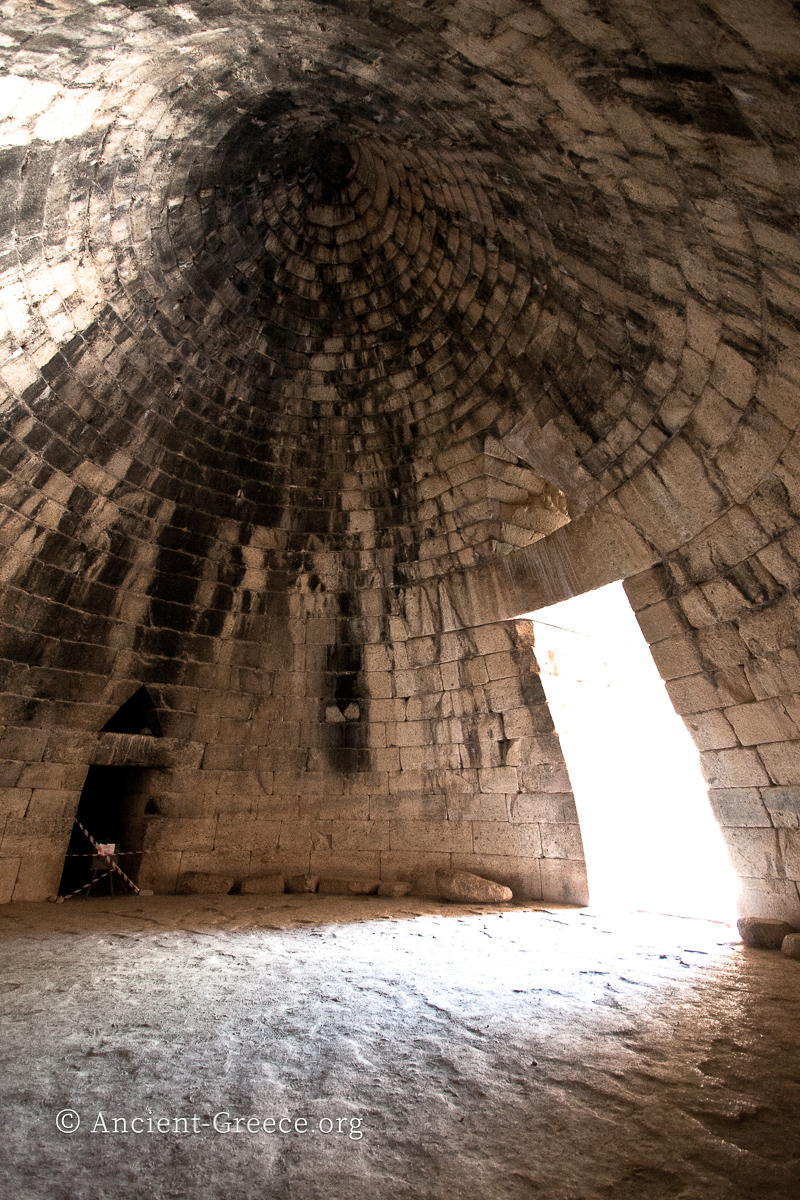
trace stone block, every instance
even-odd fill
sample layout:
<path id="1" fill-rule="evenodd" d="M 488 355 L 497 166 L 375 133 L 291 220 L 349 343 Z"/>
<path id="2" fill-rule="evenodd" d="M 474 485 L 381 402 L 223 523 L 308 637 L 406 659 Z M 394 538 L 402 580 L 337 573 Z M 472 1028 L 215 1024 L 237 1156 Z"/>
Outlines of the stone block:
<path id="1" fill-rule="evenodd" d="M 468 872 L 456 871 L 436 871 L 436 883 L 440 896 L 444 899 L 459 903 L 507 903 L 513 899 L 512 889 Z"/>
<path id="2" fill-rule="evenodd" d="M 472 628 L 470 633 L 479 654 L 484 655 L 494 654 L 508 650 L 512 644 L 509 629 L 503 624 L 491 624 Z"/>
<path id="3" fill-rule="evenodd" d="M 342 821 L 331 821 L 330 826 L 331 842 L 329 848 L 336 852 L 345 851 L 372 851 L 390 848 L 390 822 L 373 820 L 364 822 Z"/>
<path id="4" fill-rule="evenodd" d="M 71 766 L 67 764 L 39 762 L 25 765 L 20 775 L 18 782 L 18 787 L 53 791 L 65 789 L 70 790 L 80 790 L 84 780 L 86 772 L 83 766 Z"/>
<path id="5" fill-rule="evenodd" d="M 740 828 L 722 827 L 724 838 L 734 871 L 741 877 L 762 879 L 769 878 L 783 878 L 784 874 L 780 858 L 776 830 L 761 828 Z"/>
<path id="6" fill-rule="evenodd" d="M 638 623 L 646 640 L 650 645 L 668 638 L 683 636 L 686 630 L 686 624 L 680 609 L 674 600 L 663 600 L 636 613 Z"/>
<path id="7" fill-rule="evenodd" d="M 771 878 L 741 878 L 738 891 L 737 902 L 739 912 L 744 916 L 768 916 L 786 921 L 795 926 L 800 926 L 800 900 L 796 883 L 788 880 Z"/>
<path id="8" fill-rule="evenodd" d="M 542 883 L 542 899 L 583 906 L 589 904 L 589 891 L 585 863 L 570 859 L 548 858 L 541 860 L 540 866 Z"/>
<path id="9" fill-rule="evenodd" d="M 491 821 L 506 822 L 508 818 L 508 801 L 505 795 L 468 792 L 458 792 L 447 795 L 446 806 L 447 816 L 450 821 Z"/>
<path id="10" fill-rule="evenodd" d="M 542 844 L 539 825 L 530 824 L 510 824 L 506 822 L 473 822 L 473 846 L 475 854 L 502 855 L 521 857 L 538 858 L 542 857 Z"/>
<path id="11" fill-rule="evenodd" d="M 780 785 L 800 785 L 800 741 L 796 740 L 757 746 L 759 755 L 765 766 L 773 783 Z"/>
<path id="12" fill-rule="evenodd" d="M 264 791 L 259 780 L 257 771 L 253 769 L 231 770 L 221 769 L 212 772 L 217 781 L 216 792 L 222 796 L 234 793 L 238 795 L 243 802 L 249 800 L 251 806 L 257 803 Z"/>
<path id="13" fill-rule="evenodd" d="M 573 795 L 569 793 L 543 793 L 521 793 L 510 798 L 510 820 L 514 823 L 543 823 L 578 825 L 578 815 Z"/>
<path id="14" fill-rule="evenodd" d="M 58 891 L 64 863 L 63 854 L 53 853 L 51 846 L 37 853 L 34 847 L 30 847 L 28 853 L 22 856 L 12 894 L 13 901 L 42 901 L 47 899 Z"/>
<path id="15" fill-rule="evenodd" d="M 542 823 L 539 827 L 541 837 L 542 853 L 545 858 L 571 859 L 580 861 L 584 860 L 583 845 L 579 825 L 551 824 Z"/>
<path id="16" fill-rule="evenodd" d="M 485 659 L 487 673 L 490 680 L 515 679 L 519 673 L 519 668 L 509 650 L 487 655 Z"/>
<path id="17" fill-rule="evenodd" d="M 664 577 L 664 567 L 658 566 L 636 574 L 623 581 L 623 586 L 628 600 L 635 613 L 655 605 L 666 598 L 667 582 Z"/>
<path id="18" fill-rule="evenodd" d="M 312 848 L 314 828 L 309 821 L 304 820 L 300 822 L 286 821 L 281 823 L 281 831 L 277 849 L 278 853 L 296 856 L 308 855 Z"/>
<path id="19" fill-rule="evenodd" d="M 775 827 L 792 828 L 800 827 L 800 787 L 796 786 L 778 787 L 760 789 L 761 799 Z"/>
<path id="20" fill-rule="evenodd" d="M 800 831 L 797 827 L 791 828 L 779 828 L 777 833 L 779 850 L 781 855 L 784 876 L 796 882 L 800 882 Z"/>
<path id="21" fill-rule="evenodd" d="M 316 893 L 319 883 L 319 877 L 311 874 L 302 874 L 289 877 L 285 882 L 285 890 L 290 893 L 302 894 L 305 893 Z"/>
<path id="22" fill-rule="evenodd" d="M 5 857 L 23 857 L 23 868 L 29 857 L 57 858 L 63 860 L 73 825 L 73 819 L 50 817 L 42 819 L 9 817 L 6 821 L 2 844 L 2 852 Z"/>
<path id="23" fill-rule="evenodd" d="M 544 733 L 549 733 L 553 728 L 551 715 L 546 705 L 536 705 L 532 708 L 527 706 L 505 711 L 502 715 L 504 737 L 509 738 L 532 737 Z"/>
<path id="24" fill-rule="evenodd" d="M 436 871 L 449 869 L 451 864 L 451 854 L 443 852 L 427 852 L 383 851 L 380 855 L 380 876 L 382 880 L 402 879 L 412 882 L 412 890 L 413 894 L 436 895 L 435 875 Z"/>
<path id="25" fill-rule="evenodd" d="M 241 894 L 283 894 L 285 889 L 285 881 L 282 874 L 253 875 L 241 884 Z"/>
<path id="26" fill-rule="evenodd" d="M 738 740 L 730 724 L 722 712 L 719 709 L 683 715 L 683 720 L 699 751 L 733 748 L 738 745 Z"/>
<path id="27" fill-rule="evenodd" d="M 566 765 L 562 763 L 542 764 L 519 768 L 519 791 L 524 794 L 551 793 L 563 794 L 571 792 L 572 788 Z"/>
<path id="28" fill-rule="evenodd" d="M 471 822 L 459 821 L 427 822 L 407 821 L 396 821 L 391 823 L 390 842 L 390 850 L 408 851 L 415 850 L 426 852 L 471 852 L 473 847 Z"/>
<path id="29" fill-rule="evenodd" d="M 369 816 L 372 821 L 395 820 L 434 821 L 447 819 L 448 811 L 445 795 L 432 795 L 421 792 L 409 791 L 369 797 Z"/>
<path id="30" fill-rule="evenodd" d="M 217 822 L 215 817 L 176 819 L 167 819 L 152 815 L 148 820 L 143 848 L 147 851 L 187 851 L 195 853 L 212 852 Z"/>
<path id="31" fill-rule="evenodd" d="M 762 800 L 760 791 L 756 788 L 724 789 L 712 788 L 709 792 L 709 799 L 715 818 L 720 825 L 734 827 L 760 827 L 769 828 L 772 824 L 769 813 Z"/>
<path id="32" fill-rule="evenodd" d="M 24 767 L 23 762 L 18 762 L 0 761 L 0 788 L 14 788 L 18 781 Z"/>
<path id="33" fill-rule="evenodd" d="M 74 791 L 39 789 L 34 789 L 26 812 L 27 818 L 38 818 L 45 819 L 51 817 L 72 819 L 77 809 L 81 793 Z"/>
<path id="34" fill-rule="evenodd" d="M 455 871 L 465 871 L 490 879 L 512 889 L 515 900 L 541 899 L 541 884 L 540 859 L 535 859 L 505 855 L 475 854 L 471 855 L 455 854 L 451 858 L 451 869 Z"/>
<path id="35" fill-rule="evenodd" d="M 721 708 L 732 699 L 728 694 L 721 694 L 706 675 L 698 674 L 666 681 L 666 689 L 676 712 L 684 718 L 688 714 Z"/>
<path id="36" fill-rule="evenodd" d="M 790 693 L 800 692 L 800 656 L 794 648 L 781 650 L 771 655 L 769 659 L 755 659 L 746 663 L 744 669 L 754 696 L 759 699 Z"/>
<path id="37" fill-rule="evenodd" d="M 317 820 L 367 821 L 370 816 L 370 795 L 329 795 L 318 797 L 309 797 L 309 811 Z"/>
<path id="38" fill-rule="evenodd" d="M 21 857 L 0 857 L 0 904 L 5 904 L 11 901 L 21 862 Z"/>
<path id="39" fill-rule="evenodd" d="M 781 946 L 781 950 L 784 956 L 794 959 L 800 959 L 800 933 L 793 932 L 787 934 L 783 939 Z"/>
<path id="40" fill-rule="evenodd" d="M 781 949 L 784 938 L 797 932 L 795 927 L 783 920 L 765 917 L 743 917 L 738 920 L 737 927 L 745 945 L 752 948 L 769 949 Z"/>
<path id="41" fill-rule="evenodd" d="M 498 713 L 504 713 L 509 710 L 513 710 L 523 706 L 524 698 L 522 693 L 520 680 L 516 678 L 499 680 L 488 683 L 485 690 L 488 704 L 490 711 Z"/>
<path id="42" fill-rule="evenodd" d="M 662 679 L 671 680 L 695 674 L 703 668 L 697 647 L 691 642 L 688 633 L 681 636 L 670 637 L 651 645 L 651 652 Z"/>
<path id="43" fill-rule="evenodd" d="M 380 882 L 376 879 L 352 878 L 348 879 L 325 877 L 320 877 L 318 889 L 320 893 L 340 895 L 371 895 L 377 892 Z"/>
<path id="44" fill-rule="evenodd" d="M 701 753 L 701 767 L 705 778 L 710 788 L 742 788 L 768 785 L 770 780 L 756 751 L 751 749 L 725 749 L 718 751 L 709 751 Z"/>
<path id="45" fill-rule="evenodd" d="M 345 775 L 343 782 L 344 795 L 351 797 L 384 793 L 388 790 L 388 773 L 383 771 L 372 771 L 363 770 Z"/>
<path id="46" fill-rule="evenodd" d="M 518 783 L 517 769 L 512 767 L 479 768 L 479 784 L 481 792 L 490 793 L 501 793 L 506 794 L 515 793 L 519 790 Z"/>
<path id="47" fill-rule="evenodd" d="M 215 852 L 222 852 L 246 850 L 261 853 L 277 850 L 283 824 L 278 821 L 266 821 L 253 814 L 244 815 L 223 813 L 218 818 L 213 847 Z"/>
<path id="48" fill-rule="evenodd" d="M 412 883 L 408 881 L 394 880 L 396 881 L 383 881 L 378 885 L 377 892 L 378 896 L 386 898 L 398 898 L 409 894 L 412 889 Z"/>
<path id="49" fill-rule="evenodd" d="M 731 724 L 741 744 L 745 746 L 796 740 L 800 733 L 777 697 L 725 709 L 724 714 Z"/>
<path id="50" fill-rule="evenodd" d="M 177 882 L 180 871 L 182 855 L 178 852 L 162 852 L 147 854 L 142 858 L 137 881 L 138 887 L 150 889 L 156 894 L 172 894 L 176 892 Z"/>
<path id="51" fill-rule="evenodd" d="M 4 825 L 7 817 L 21 819 L 25 817 L 32 795 L 32 788 L 2 787 L 0 791 L 0 820 Z"/>
<path id="52" fill-rule="evenodd" d="M 234 885 L 234 876 L 230 875 L 196 871 L 185 871 L 179 876 L 177 890 L 179 894 L 229 894 Z"/>
<path id="53" fill-rule="evenodd" d="M 750 651 L 756 658 L 766 658 L 783 648 L 794 647 L 800 607 L 795 597 L 788 596 L 780 602 L 764 609 L 751 613 L 739 621 L 740 635 Z"/>
<path id="54" fill-rule="evenodd" d="M 14 760 L 32 763 L 41 761 L 47 745 L 49 736 L 48 731 L 39 728 L 6 726 L 5 730 L 0 738 L 0 759 L 7 760 Z"/>

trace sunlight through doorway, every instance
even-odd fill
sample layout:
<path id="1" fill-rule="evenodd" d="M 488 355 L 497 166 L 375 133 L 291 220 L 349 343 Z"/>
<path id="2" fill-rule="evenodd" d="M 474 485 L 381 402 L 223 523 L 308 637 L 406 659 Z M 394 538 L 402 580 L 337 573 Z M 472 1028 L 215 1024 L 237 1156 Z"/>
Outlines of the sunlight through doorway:
<path id="1" fill-rule="evenodd" d="M 712 814 L 694 742 L 672 706 L 621 584 L 614 584 L 525 616 L 535 625 L 535 648 L 544 687 L 572 781 L 582 831 L 592 903 L 734 922 L 736 883 L 723 839 Z"/>

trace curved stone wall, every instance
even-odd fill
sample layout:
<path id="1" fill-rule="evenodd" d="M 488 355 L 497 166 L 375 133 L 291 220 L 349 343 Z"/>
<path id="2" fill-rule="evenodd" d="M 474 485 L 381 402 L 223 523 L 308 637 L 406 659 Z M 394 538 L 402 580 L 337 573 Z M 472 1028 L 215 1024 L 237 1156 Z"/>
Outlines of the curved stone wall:
<path id="1" fill-rule="evenodd" d="M 427 888 L 433 864 L 468 863 L 513 882 L 520 894 L 583 899 L 586 885 L 574 807 L 521 613 L 622 577 L 679 710 L 697 737 L 750 908 L 799 915 L 800 715 L 797 708 L 798 253 L 796 155 L 800 20 L 788 0 L 636 3 L 359 3 L 56 3 L 44 10 L 5 5 L 0 86 L 2 198 L 2 567 L 4 895 L 38 899 L 54 889 L 87 765 L 109 760 L 97 732 L 142 684 L 157 700 L 166 749 L 135 752 L 154 772 L 142 882 L 170 891 L 182 870 L 219 869 L 241 878 L 266 867 L 406 877 Z"/>

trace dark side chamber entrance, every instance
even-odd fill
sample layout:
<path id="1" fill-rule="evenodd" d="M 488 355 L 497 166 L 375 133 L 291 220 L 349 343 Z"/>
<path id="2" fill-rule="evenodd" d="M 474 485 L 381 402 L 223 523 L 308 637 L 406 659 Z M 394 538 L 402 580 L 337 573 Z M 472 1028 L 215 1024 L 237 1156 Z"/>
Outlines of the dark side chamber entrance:
<path id="1" fill-rule="evenodd" d="M 142 768 L 94 765 L 89 768 L 76 815 L 77 819 L 70 839 L 58 893 L 64 897 L 84 887 L 81 895 L 86 896 L 90 882 L 92 895 L 109 895 L 112 889 L 109 877 L 92 879 L 93 871 L 97 871 L 96 851 L 76 822 L 84 826 L 96 842 L 117 845 L 119 866 L 135 883 L 138 874 L 144 829 L 144 818 L 141 786 L 146 770 Z M 114 873 L 113 894 L 128 893 L 130 889 L 119 874 Z"/>

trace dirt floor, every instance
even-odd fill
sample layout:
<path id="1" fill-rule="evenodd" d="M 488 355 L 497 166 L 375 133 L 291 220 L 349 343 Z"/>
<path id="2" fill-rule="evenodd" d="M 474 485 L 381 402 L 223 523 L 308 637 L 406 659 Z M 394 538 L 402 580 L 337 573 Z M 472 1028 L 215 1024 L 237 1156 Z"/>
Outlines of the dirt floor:
<path id="1" fill-rule="evenodd" d="M 746 950 L 727 926 L 644 915 L 604 917 L 585 910 L 522 907 L 468 908 L 419 899 L 289 896 L 98 899 L 0 908 L 3 1025 L 2 1144 L 8 1200 L 167 1200 L 527 1200 L 797 1199 L 800 1189 L 800 964 L 773 952 Z"/>

